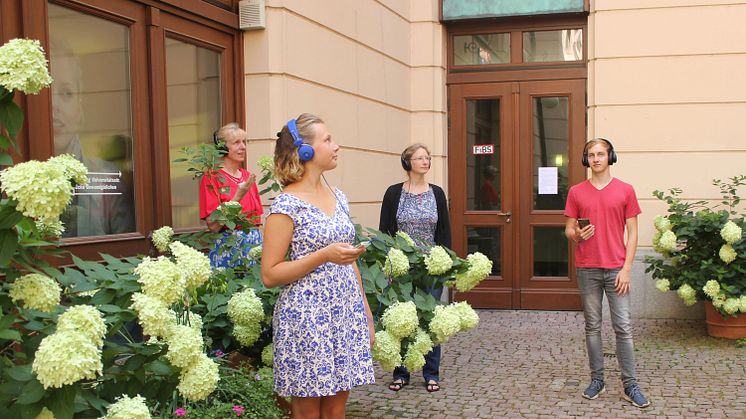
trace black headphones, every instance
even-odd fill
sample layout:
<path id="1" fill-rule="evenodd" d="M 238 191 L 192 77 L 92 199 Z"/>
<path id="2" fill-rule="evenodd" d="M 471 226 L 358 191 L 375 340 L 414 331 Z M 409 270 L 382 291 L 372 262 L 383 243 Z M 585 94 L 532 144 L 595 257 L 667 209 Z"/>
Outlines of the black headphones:
<path id="1" fill-rule="evenodd" d="M 412 168 L 411 161 L 405 158 L 404 153 L 406 152 L 402 152 L 401 159 L 401 164 L 403 169 L 408 172 L 412 170 Z"/>
<path id="2" fill-rule="evenodd" d="M 228 149 L 226 144 L 225 141 L 218 136 L 218 131 L 213 132 L 212 138 L 216 149 L 222 157 L 228 154 Z"/>
<path id="3" fill-rule="evenodd" d="M 607 139 L 602 137 L 598 137 L 591 140 L 584 146 L 582 160 L 582 165 L 585 167 L 590 167 L 588 156 L 588 145 L 590 141 L 599 140 L 604 141 L 608 146 L 608 164 L 612 165 L 617 162 L 617 156 L 615 152 L 613 144 Z"/>

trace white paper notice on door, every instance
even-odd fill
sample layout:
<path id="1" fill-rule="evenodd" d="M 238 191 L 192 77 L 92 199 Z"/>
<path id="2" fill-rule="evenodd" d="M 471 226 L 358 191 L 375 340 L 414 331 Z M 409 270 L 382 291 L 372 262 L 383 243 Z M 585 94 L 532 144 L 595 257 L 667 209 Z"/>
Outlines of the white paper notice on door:
<path id="1" fill-rule="evenodd" d="M 558 167 L 538 167 L 538 194 L 543 195 L 553 195 L 558 193 Z"/>

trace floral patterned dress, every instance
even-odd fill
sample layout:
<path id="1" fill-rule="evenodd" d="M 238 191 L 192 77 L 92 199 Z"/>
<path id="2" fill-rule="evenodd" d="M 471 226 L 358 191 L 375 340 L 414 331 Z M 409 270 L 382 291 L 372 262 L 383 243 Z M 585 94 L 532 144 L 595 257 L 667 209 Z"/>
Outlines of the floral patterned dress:
<path id="1" fill-rule="evenodd" d="M 274 373 L 274 385 L 276 393 L 281 396 L 310 397 L 330 396 L 356 386 L 373 383 L 374 377 L 367 322 L 361 292 L 352 265 L 341 265 L 325 263 L 297 281 L 283 287 L 274 309 L 273 325 Z M 297 260 L 334 242 L 352 242 L 355 234 L 354 226 L 350 220 L 346 196 L 336 189 L 336 204 L 334 217 L 330 217 L 318 208 L 290 194 L 279 194 L 270 209 L 270 214 L 285 214 L 292 219 L 294 226 L 289 255 L 291 260 Z"/>

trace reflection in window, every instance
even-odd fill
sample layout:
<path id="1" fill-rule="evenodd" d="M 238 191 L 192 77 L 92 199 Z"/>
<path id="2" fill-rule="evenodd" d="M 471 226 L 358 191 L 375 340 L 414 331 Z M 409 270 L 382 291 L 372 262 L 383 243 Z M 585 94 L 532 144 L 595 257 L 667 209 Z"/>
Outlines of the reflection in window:
<path id="1" fill-rule="evenodd" d="M 467 100 L 466 104 L 467 116 L 466 132 L 467 140 L 467 210 L 499 211 L 501 206 L 500 175 L 500 104 L 499 99 L 485 99 L 483 100 Z"/>
<path id="2" fill-rule="evenodd" d="M 467 252 L 472 253 L 478 251 L 487 256 L 493 263 L 492 271 L 490 276 L 501 276 L 501 228 L 497 227 L 467 227 Z"/>
<path id="3" fill-rule="evenodd" d="M 563 227 L 533 227 L 533 276 L 556 277 L 568 277 L 568 246 Z"/>
<path id="4" fill-rule="evenodd" d="M 568 97 L 534 97 L 533 102 L 533 172 L 534 176 L 533 187 L 533 199 L 534 209 L 547 210 L 563 210 L 568 190 L 569 105 Z"/>
<path id="5" fill-rule="evenodd" d="M 465 65 L 478 65 L 510 63 L 510 33 L 502 33 L 500 34 L 466 35 L 458 36 L 454 36 L 453 48 L 454 58 L 454 65 L 458 66 Z"/>
<path id="6" fill-rule="evenodd" d="M 77 188 L 72 202 L 60 218 L 66 226 L 62 237 L 92 236 L 135 231 L 135 217 L 133 191 L 132 124 L 129 63 L 129 29 L 125 26 L 49 3 L 50 70 L 54 81 L 51 88 L 55 155 L 68 153 L 82 161 L 89 171 L 89 186 Z"/>
<path id="7" fill-rule="evenodd" d="M 183 147 L 212 142 L 211 134 L 221 126 L 220 63 L 220 53 L 177 40 L 166 38 L 167 97 L 169 137 L 169 153 L 172 160 L 182 156 L 179 150 Z M 198 182 L 187 169 L 187 163 L 175 163 L 170 161 L 170 168 L 172 215 L 172 227 L 177 228 L 196 227 L 201 225 L 199 214 L 199 201 Z"/>
<path id="8" fill-rule="evenodd" d="M 532 32 L 523 32 L 523 62 L 546 62 L 569 61 L 579 61 L 583 59 L 582 46 L 582 29 L 572 29 L 568 30 L 563 30 Z"/>

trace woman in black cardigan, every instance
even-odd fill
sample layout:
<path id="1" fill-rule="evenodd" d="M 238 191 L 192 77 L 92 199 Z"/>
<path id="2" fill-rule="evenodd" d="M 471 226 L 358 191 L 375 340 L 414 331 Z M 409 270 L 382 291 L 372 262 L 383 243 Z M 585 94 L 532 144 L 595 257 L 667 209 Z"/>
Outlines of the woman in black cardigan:
<path id="1" fill-rule="evenodd" d="M 437 245 L 451 248 L 451 236 L 447 202 L 444 191 L 439 186 L 427 183 L 424 178 L 431 166 L 431 157 L 428 148 L 423 144 L 415 143 L 405 149 L 401 156 L 402 167 L 407 173 L 408 181 L 392 185 L 387 190 L 383 198 L 379 226 L 379 230 L 390 235 L 403 231 L 410 235 L 418 247 L 425 249 Z M 427 392 L 439 391 L 439 369 L 441 349 L 438 344 L 425 357 L 426 362 L 423 371 Z M 391 391 L 399 391 L 410 382 L 410 373 L 403 367 L 397 367 L 394 371 L 394 381 L 388 386 Z M 431 294 L 438 300 L 442 297 L 443 287 L 431 290 Z"/>

